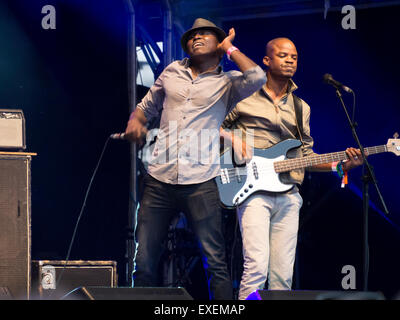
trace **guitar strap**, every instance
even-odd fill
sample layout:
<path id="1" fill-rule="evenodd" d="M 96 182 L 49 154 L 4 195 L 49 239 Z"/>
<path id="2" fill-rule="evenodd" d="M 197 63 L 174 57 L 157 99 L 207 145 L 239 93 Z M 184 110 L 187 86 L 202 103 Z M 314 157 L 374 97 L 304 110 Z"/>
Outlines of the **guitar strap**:
<path id="1" fill-rule="evenodd" d="M 302 139 L 303 125 L 303 120 L 302 103 L 301 99 L 294 94 L 292 93 L 293 98 L 294 102 L 294 105 L 296 120 L 297 134 L 295 135 L 302 143 L 304 146 L 303 137 Z"/>

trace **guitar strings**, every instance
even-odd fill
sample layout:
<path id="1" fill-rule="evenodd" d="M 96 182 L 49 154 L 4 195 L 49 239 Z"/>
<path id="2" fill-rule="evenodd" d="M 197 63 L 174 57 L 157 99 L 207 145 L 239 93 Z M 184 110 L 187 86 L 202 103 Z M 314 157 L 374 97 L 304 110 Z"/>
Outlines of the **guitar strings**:
<path id="1" fill-rule="evenodd" d="M 278 173 L 285 172 L 310 166 L 312 166 L 314 160 L 316 163 L 321 163 L 319 160 L 323 159 L 327 163 L 331 161 L 340 160 L 343 158 L 347 158 L 346 152 L 342 151 L 325 155 L 318 155 L 314 156 L 295 159 L 286 159 L 277 161 L 272 164 L 269 168 L 257 169 L 257 172 L 264 173 L 268 173 L 273 172 Z M 229 178 L 233 178 L 243 176 L 247 176 L 247 167 L 241 168 L 237 167 L 235 168 L 225 168 L 221 169 L 221 176 L 228 176 Z M 382 152 L 382 147 L 384 150 L 385 145 L 380 146 L 372 147 L 365 148 L 366 155 Z M 276 169 L 283 169 L 286 171 L 276 171 Z M 285 164 L 285 162 L 291 162 L 291 164 Z M 375 152 L 372 151 L 373 148 Z"/>

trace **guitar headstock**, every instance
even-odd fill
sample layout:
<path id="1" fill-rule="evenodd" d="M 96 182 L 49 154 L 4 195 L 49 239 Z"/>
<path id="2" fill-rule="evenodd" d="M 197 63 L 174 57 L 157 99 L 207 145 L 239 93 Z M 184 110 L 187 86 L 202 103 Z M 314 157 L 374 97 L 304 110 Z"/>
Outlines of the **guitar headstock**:
<path id="1" fill-rule="evenodd" d="M 391 152 L 397 155 L 398 157 L 400 154 L 400 139 L 397 139 L 399 136 L 397 132 L 394 135 L 394 139 L 388 139 L 388 142 L 386 146 L 388 152 Z"/>

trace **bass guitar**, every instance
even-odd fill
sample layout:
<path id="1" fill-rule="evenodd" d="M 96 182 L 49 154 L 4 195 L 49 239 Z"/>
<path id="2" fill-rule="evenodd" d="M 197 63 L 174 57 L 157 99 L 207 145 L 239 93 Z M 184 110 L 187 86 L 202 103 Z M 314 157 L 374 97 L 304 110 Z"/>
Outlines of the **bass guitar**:
<path id="1" fill-rule="evenodd" d="M 218 188 L 222 204 L 227 207 L 233 207 L 241 204 L 252 194 L 259 191 L 280 192 L 284 192 L 290 190 L 295 185 L 283 183 L 280 179 L 280 174 L 291 170 L 309 167 L 314 165 L 344 160 L 348 158 L 345 151 L 330 153 L 299 158 L 287 159 L 286 155 L 288 151 L 301 145 L 300 140 L 290 139 L 281 142 L 267 149 L 254 149 L 253 156 L 249 162 L 242 166 L 235 166 L 233 159 L 233 152 L 230 148 L 221 155 L 221 168 L 220 175 L 216 177 L 216 181 Z M 364 148 L 366 156 L 386 152 L 392 152 L 398 156 L 400 153 L 400 141 L 395 134 L 395 139 L 389 139 L 386 145 Z"/>

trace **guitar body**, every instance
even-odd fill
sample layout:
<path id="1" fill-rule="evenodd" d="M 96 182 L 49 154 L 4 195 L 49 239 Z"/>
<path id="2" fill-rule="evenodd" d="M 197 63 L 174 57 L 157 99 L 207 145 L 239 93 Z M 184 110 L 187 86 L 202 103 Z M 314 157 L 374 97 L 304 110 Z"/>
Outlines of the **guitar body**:
<path id="1" fill-rule="evenodd" d="M 244 166 L 236 166 L 233 160 L 233 156 L 231 148 L 221 155 L 221 175 L 216 177 L 216 181 L 220 196 L 221 201 L 225 207 L 233 207 L 242 203 L 252 194 L 259 191 L 282 192 L 289 190 L 293 187 L 293 184 L 285 184 L 280 181 L 279 175 L 274 168 L 274 162 L 284 160 L 288 151 L 301 145 L 300 141 L 292 139 L 287 139 L 267 149 L 254 149 L 253 159 Z"/>

